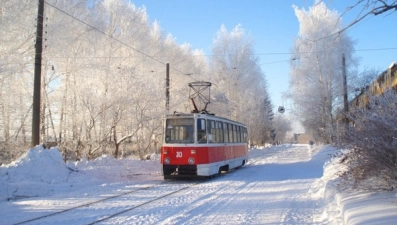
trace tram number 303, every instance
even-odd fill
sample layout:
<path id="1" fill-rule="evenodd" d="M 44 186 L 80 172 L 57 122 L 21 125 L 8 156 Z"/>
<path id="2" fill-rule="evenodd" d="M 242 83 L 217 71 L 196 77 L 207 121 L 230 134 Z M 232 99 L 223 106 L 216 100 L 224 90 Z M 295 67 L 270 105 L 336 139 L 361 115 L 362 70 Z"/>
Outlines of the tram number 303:
<path id="1" fill-rule="evenodd" d="M 182 158 L 182 152 L 180 151 L 176 151 L 176 158 Z"/>

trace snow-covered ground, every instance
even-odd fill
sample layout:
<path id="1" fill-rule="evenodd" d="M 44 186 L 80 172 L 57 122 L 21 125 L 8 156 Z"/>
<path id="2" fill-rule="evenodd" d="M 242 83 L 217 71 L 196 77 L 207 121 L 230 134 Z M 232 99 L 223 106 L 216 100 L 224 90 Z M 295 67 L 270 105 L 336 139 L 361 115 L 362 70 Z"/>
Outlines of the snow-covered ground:
<path id="1" fill-rule="evenodd" d="M 306 145 L 283 145 L 250 150 L 250 162 L 244 167 L 213 179 L 201 181 L 164 181 L 161 175 L 161 166 L 158 160 L 144 161 L 129 159 L 114 159 L 107 155 L 92 161 L 82 161 L 64 164 L 58 149 L 45 150 L 38 146 L 30 150 L 18 160 L 8 165 L 0 167 L 0 224 L 16 224 L 27 221 L 22 224 L 90 224 L 96 221 L 100 224 L 397 224 L 397 192 L 371 193 L 366 192 L 344 193 L 338 192 L 336 187 L 337 177 L 335 173 L 340 167 L 336 159 L 330 159 L 335 152 L 334 148 L 327 146 L 315 147 L 311 149 Z M 109 218 L 110 214 L 118 214 Z"/>

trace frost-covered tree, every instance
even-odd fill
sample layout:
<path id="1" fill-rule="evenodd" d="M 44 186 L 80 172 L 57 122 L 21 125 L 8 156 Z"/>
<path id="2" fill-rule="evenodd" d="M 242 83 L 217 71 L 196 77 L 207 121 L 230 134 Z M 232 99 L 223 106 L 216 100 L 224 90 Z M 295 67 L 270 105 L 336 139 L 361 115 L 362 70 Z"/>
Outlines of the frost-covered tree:
<path id="1" fill-rule="evenodd" d="M 365 90 L 366 86 L 367 86 L 377 78 L 381 72 L 379 70 L 373 69 L 364 69 L 363 71 L 359 72 L 353 71 L 349 74 L 348 78 L 348 86 L 349 100 L 353 99 L 355 97 L 363 91 Z"/>
<path id="2" fill-rule="evenodd" d="M 137 155 L 143 158 L 147 153 L 151 153 L 158 148 L 162 132 L 161 117 L 166 113 L 164 96 L 166 63 L 171 65 L 171 106 L 174 111 L 186 107 L 188 91 L 187 83 L 193 81 L 187 74 L 192 74 L 198 78 L 205 73 L 207 67 L 205 58 L 201 52 L 193 49 L 189 44 L 178 45 L 172 36 L 164 34 L 157 22 L 150 24 L 145 8 L 137 8 L 133 3 L 123 0 L 85 1 L 67 0 L 63 1 L 47 0 L 45 4 L 45 30 L 42 75 L 42 104 L 41 135 L 43 143 L 49 140 L 56 142 L 67 158 L 95 157 L 104 154 L 119 156 Z M 20 0 L 16 2 L 3 0 L 0 7 L 1 39 L 0 53 L 1 109 L 0 125 L 1 139 L 7 145 L 12 141 L 17 142 L 16 147 L 9 148 L 2 145 L 2 149 L 27 149 L 20 144 L 30 136 L 33 77 L 34 45 L 34 26 L 37 10 L 37 2 Z"/>
<path id="3" fill-rule="evenodd" d="M 32 1 L 24 0 L 8 1 L 10 0 L 0 0 L 0 92 L 0 158 L 8 159 L 19 155 L 22 151 L 17 147 L 27 148 L 30 141 L 29 133 L 31 128 L 31 114 L 33 86 L 33 71 L 35 30 L 34 23 L 36 16 L 37 10 Z"/>
<path id="4" fill-rule="evenodd" d="M 271 113 L 272 108 L 267 89 L 267 83 L 264 75 L 259 68 L 257 55 L 255 56 L 253 48 L 253 41 L 241 26 L 237 25 L 230 33 L 223 24 L 216 34 L 213 43 L 213 53 L 210 62 L 210 70 L 208 78 L 214 85 L 213 90 L 213 101 L 210 109 L 217 114 L 226 117 L 245 123 L 248 127 L 249 133 L 249 139 L 256 144 L 263 144 L 269 140 L 269 132 L 272 128 L 269 116 L 269 110 Z"/>
<path id="5" fill-rule="evenodd" d="M 354 60 L 353 56 L 354 48 L 354 42 L 347 35 L 343 33 L 337 36 L 331 35 L 340 30 L 342 26 L 340 15 L 335 11 L 330 10 L 323 2 L 316 1 L 312 7 L 308 10 L 300 9 L 294 6 L 296 16 L 300 24 L 300 28 L 299 33 L 292 51 L 290 88 L 292 100 L 294 101 L 295 108 L 294 112 L 301 121 L 304 128 L 318 138 L 318 141 L 331 142 L 334 128 L 334 113 L 338 107 L 343 103 L 343 93 L 342 54 L 346 58 L 347 72 L 354 64 Z"/>
<path id="6" fill-rule="evenodd" d="M 338 141 L 335 145 L 341 149 L 348 150 L 343 154 L 342 163 L 346 166 L 346 170 L 341 175 L 344 181 L 354 186 L 347 186 L 356 188 L 381 189 L 391 190 L 396 188 L 397 180 L 397 96 L 394 90 L 389 89 L 381 95 L 377 96 L 370 96 L 368 107 L 358 108 L 353 108 L 349 115 L 351 122 L 351 126 L 347 127 L 344 133 L 339 137 Z"/>

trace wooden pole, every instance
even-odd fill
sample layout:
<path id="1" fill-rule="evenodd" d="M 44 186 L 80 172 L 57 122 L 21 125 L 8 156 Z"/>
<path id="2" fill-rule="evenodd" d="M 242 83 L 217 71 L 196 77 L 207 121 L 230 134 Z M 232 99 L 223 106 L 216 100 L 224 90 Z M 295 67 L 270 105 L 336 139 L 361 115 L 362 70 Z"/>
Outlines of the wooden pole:
<path id="1" fill-rule="evenodd" d="M 343 52 L 342 57 L 342 64 L 343 86 L 344 104 L 344 111 L 345 115 L 344 120 L 345 124 L 348 124 L 349 122 L 347 115 L 349 111 L 348 104 L 348 100 L 347 85 L 346 68 L 345 58 L 345 54 Z"/>
<path id="2" fill-rule="evenodd" d="M 170 85 L 169 74 L 170 76 L 169 71 L 169 63 L 167 63 L 166 66 L 166 93 L 165 91 L 166 97 L 166 108 L 167 114 L 169 113 L 169 109 L 170 93 Z"/>
<path id="3" fill-rule="evenodd" d="M 33 103 L 32 129 L 32 134 L 31 147 L 38 145 L 40 141 L 40 116 L 41 82 L 41 64 L 42 58 L 43 24 L 44 4 L 44 0 L 39 0 L 38 12 L 37 17 L 37 25 L 35 50 L 35 59 L 34 80 Z"/>

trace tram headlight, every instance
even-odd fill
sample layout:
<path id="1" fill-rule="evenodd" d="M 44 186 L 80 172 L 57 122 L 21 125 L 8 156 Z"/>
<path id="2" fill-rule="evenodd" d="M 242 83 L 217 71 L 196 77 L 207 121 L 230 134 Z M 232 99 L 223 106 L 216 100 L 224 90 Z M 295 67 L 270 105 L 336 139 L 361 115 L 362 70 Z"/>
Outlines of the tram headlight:
<path id="1" fill-rule="evenodd" d="M 195 159 L 192 157 L 191 156 L 188 160 L 189 165 L 190 164 L 194 164 L 195 163 Z"/>
<path id="2" fill-rule="evenodd" d="M 170 157 L 169 159 L 168 157 L 164 159 L 164 163 L 166 164 L 170 164 Z"/>

